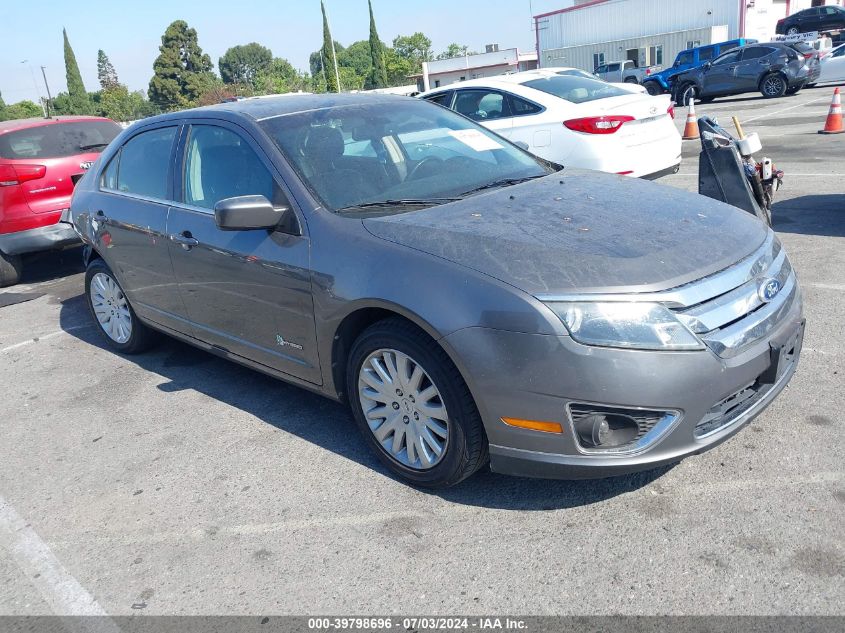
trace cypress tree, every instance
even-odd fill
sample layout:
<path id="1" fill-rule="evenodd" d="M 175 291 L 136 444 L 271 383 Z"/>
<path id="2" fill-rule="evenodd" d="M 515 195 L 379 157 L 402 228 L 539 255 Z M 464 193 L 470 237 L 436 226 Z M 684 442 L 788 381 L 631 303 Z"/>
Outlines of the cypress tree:
<path id="1" fill-rule="evenodd" d="M 98 79 L 102 89 L 104 90 L 117 87 L 119 83 L 115 69 L 104 51 L 100 49 L 98 52 L 98 60 L 97 64 L 98 68 Z"/>
<path id="2" fill-rule="evenodd" d="M 339 88 L 337 78 L 335 71 L 336 65 L 336 61 L 332 39 L 329 27 L 323 0 L 321 0 L 321 6 L 323 21 L 323 50 L 322 48 L 323 69 L 326 80 L 327 92 L 339 92 Z"/>
<path id="3" fill-rule="evenodd" d="M 387 87 L 387 77 L 383 47 L 378 35 L 374 18 L 372 5 L 372 1 L 368 0 L 369 7 L 370 27 L 369 43 L 372 62 L 370 74 L 368 81 L 368 88 L 383 88 Z"/>
<path id="4" fill-rule="evenodd" d="M 64 58 L 66 70 L 66 77 L 69 100 L 70 114 L 89 115 L 93 113 L 93 108 L 88 94 L 84 86 L 83 82 L 75 56 L 68 39 L 65 28 L 63 30 L 64 46 Z"/>

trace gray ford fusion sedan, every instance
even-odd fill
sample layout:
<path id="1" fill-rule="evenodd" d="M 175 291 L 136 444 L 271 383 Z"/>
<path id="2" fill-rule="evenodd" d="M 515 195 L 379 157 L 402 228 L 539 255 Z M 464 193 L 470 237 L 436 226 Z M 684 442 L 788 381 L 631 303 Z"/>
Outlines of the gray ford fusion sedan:
<path id="1" fill-rule="evenodd" d="M 777 236 L 754 216 L 707 198 L 636 179 L 570 169 L 543 162 L 458 114 L 422 100 L 374 95 L 293 95 L 249 100 L 153 117 L 124 130 L 77 186 L 72 204 L 72 221 L 86 245 L 86 296 L 94 319 L 109 345 L 120 353 L 142 352 L 162 332 L 234 361 L 349 404 L 362 434 L 385 465 L 411 484 L 431 487 L 453 485 L 488 464 L 496 472 L 525 476 L 571 478 L 602 477 L 651 468 L 712 448 L 741 429 L 776 397 L 796 370 L 803 337 L 802 301 L 795 274 Z"/>

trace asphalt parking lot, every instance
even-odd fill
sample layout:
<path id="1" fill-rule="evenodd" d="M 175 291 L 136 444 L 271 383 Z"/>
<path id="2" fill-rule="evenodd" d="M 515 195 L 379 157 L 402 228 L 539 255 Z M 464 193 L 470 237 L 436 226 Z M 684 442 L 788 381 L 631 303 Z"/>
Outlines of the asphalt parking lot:
<path id="1" fill-rule="evenodd" d="M 144 356 L 122 357 L 106 350 L 85 310 L 78 250 L 33 257 L 22 284 L 0 293 L 0 614 L 471 614 L 845 614 L 845 445 L 842 414 L 845 397 L 845 136 L 820 136 L 833 89 L 818 88 L 772 102 L 755 97 L 721 100 L 697 109 L 726 123 L 734 113 L 763 138 L 764 150 L 787 175 L 772 215 L 803 285 L 808 323 L 801 367 L 787 390 L 743 432 L 713 451 L 659 471 L 595 482 L 534 481 L 481 473 L 456 488 L 435 494 L 416 490 L 391 479 L 364 444 L 343 407 L 171 340 Z M 685 142 L 682 171 L 660 182 L 696 191 L 698 142 Z"/>

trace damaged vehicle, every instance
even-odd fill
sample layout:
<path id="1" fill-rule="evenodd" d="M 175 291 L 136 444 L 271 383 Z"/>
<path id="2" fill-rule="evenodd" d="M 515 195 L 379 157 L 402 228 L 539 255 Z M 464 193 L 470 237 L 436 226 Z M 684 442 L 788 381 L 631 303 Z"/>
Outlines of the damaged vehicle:
<path id="1" fill-rule="evenodd" d="M 779 394 L 796 370 L 804 329 L 801 294 L 787 255 L 774 232 L 752 215 L 714 200 L 640 180 L 546 163 L 461 115 L 422 100 L 361 93 L 357 95 L 293 95 L 240 101 L 153 117 L 124 131 L 75 190 L 71 217 L 86 246 L 85 294 L 94 320 L 108 345 L 121 354 L 142 352 L 162 333 L 349 405 L 365 440 L 386 467 L 410 484 L 434 488 L 456 484 L 488 464 L 496 472 L 525 476 L 566 478 L 603 477 L 656 467 L 713 448 L 740 430 Z"/>

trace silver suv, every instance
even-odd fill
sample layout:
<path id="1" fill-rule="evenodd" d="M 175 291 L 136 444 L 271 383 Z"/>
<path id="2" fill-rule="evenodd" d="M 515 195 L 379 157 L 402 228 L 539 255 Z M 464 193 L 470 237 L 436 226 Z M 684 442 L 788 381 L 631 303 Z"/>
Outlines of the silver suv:
<path id="1" fill-rule="evenodd" d="M 775 234 L 753 216 L 710 199 L 639 180 L 568 169 L 539 160 L 462 116 L 422 100 L 372 95 L 302 95 L 240 102 L 152 117 L 122 133 L 77 187 L 71 204 L 74 224 L 87 246 L 86 297 L 108 345 L 122 353 L 146 350 L 157 331 L 350 405 L 362 434 L 384 464 L 409 483 L 431 487 L 455 484 L 488 463 L 495 472 L 544 477 L 601 477 L 651 468 L 709 449 L 733 435 L 773 400 L 796 370 L 803 332 L 801 295 L 791 265 Z"/>

